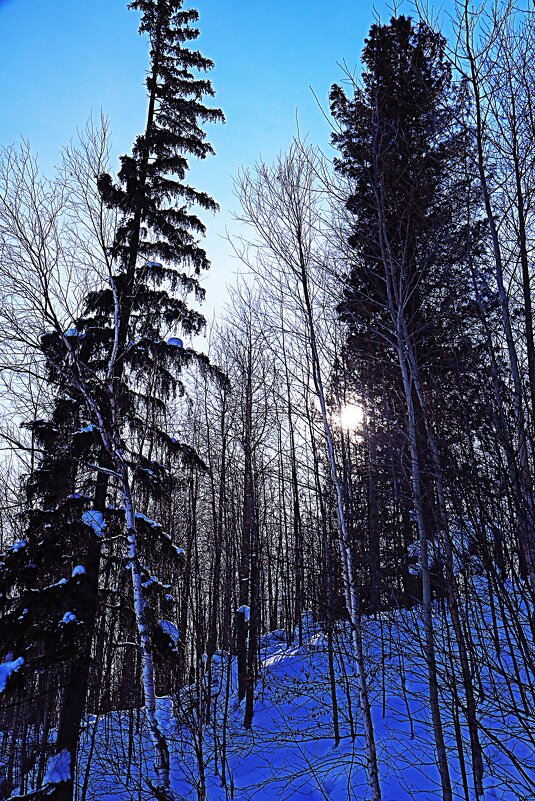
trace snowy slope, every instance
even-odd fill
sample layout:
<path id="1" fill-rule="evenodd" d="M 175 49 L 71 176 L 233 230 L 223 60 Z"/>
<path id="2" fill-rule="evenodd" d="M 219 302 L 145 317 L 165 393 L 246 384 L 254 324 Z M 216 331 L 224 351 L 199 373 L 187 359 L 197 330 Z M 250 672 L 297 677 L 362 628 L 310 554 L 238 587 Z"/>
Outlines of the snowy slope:
<path id="1" fill-rule="evenodd" d="M 284 632 L 275 632 L 262 639 L 262 675 L 257 688 L 253 730 L 247 733 L 242 727 L 243 711 L 236 702 L 234 667 L 223 653 L 215 655 L 211 687 L 212 719 L 199 736 L 199 718 L 193 708 L 194 688 L 186 688 L 176 700 L 160 699 L 160 715 L 172 743 L 174 787 L 179 799 L 197 799 L 202 774 L 210 801 L 262 799 L 305 801 L 363 801 L 368 798 L 356 688 L 356 679 L 347 631 L 341 626 L 334 637 L 337 692 L 342 740 L 337 747 L 334 743 L 326 634 L 306 618 L 302 645 L 286 643 Z M 430 730 L 420 623 L 416 612 L 401 612 L 366 622 L 366 640 L 384 801 L 437 801 L 441 798 Z M 483 616 L 481 628 L 472 632 L 481 652 L 479 700 L 486 765 L 486 801 L 526 801 L 535 798 L 535 721 L 529 718 L 528 705 L 519 697 L 530 689 L 515 685 L 507 639 L 496 622 L 493 639 Z M 150 745 L 140 716 L 138 732 L 127 715 L 117 715 L 90 725 L 85 749 L 94 735 L 94 745 L 87 798 L 114 801 L 146 797 L 137 791 L 138 781 L 148 789 Z M 447 663 L 443 669 L 442 705 L 456 800 L 465 799 L 449 690 L 455 678 Z M 469 798 L 473 798 L 467 733 L 461 713 L 456 735 L 464 740 Z M 228 704 L 226 787 L 222 786 L 221 752 L 224 746 L 222 719 Z M 450 637 L 447 615 L 436 615 L 440 641 Z M 231 687 L 227 698 L 225 677 L 231 673 Z M 354 720 L 355 738 L 351 736 L 351 716 Z"/>

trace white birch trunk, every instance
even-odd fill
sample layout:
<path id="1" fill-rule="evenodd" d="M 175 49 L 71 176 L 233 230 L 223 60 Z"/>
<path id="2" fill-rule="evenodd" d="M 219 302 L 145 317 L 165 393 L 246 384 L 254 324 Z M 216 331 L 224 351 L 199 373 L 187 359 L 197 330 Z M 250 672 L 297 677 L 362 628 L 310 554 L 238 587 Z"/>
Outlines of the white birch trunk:
<path id="1" fill-rule="evenodd" d="M 146 602 L 143 595 L 142 580 L 138 549 L 135 515 L 126 466 L 121 468 L 121 492 L 124 502 L 131 574 L 135 617 L 141 651 L 142 671 L 142 681 L 145 707 L 155 753 L 154 768 L 157 780 L 157 788 L 160 798 L 165 799 L 172 797 L 170 786 L 170 763 L 168 743 L 157 718 L 154 662 L 153 664 L 152 646 L 146 621 Z"/>

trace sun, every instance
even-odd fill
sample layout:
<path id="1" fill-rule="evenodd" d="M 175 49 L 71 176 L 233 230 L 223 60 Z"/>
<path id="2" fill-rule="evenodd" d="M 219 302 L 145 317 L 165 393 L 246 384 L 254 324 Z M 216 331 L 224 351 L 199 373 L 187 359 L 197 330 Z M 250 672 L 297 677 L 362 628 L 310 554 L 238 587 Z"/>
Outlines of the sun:
<path id="1" fill-rule="evenodd" d="M 355 403 L 348 403 L 342 407 L 340 414 L 340 427 L 346 430 L 355 430 L 361 427 L 364 419 L 364 412 L 362 407 Z"/>

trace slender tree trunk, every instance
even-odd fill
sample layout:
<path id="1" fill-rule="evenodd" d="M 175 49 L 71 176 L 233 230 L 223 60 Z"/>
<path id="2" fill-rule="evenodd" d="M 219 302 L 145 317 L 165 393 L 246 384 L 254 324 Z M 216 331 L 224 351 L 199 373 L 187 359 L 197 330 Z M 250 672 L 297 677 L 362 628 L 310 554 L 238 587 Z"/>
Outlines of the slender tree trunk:
<path id="1" fill-rule="evenodd" d="M 424 625 L 425 643 L 425 655 L 428 671 L 429 700 L 430 704 L 434 737 L 441 781 L 443 801 L 453 801 L 453 797 L 441 717 L 432 611 L 432 604 L 428 546 L 428 538 L 421 487 L 422 482 L 417 437 L 417 425 L 413 389 L 402 341 L 398 345 L 398 356 L 407 406 L 409 447 L 411 460 L 412 489 L 419 536 L 422 583 L 422 617 Z"/>
<path id="2" fill-rule="evenodd" d="M 244 437 L 243 441 L 244 459 L 243 535 L 248 547 L 248 599 L 244 604 L 249 607 L 248 637 L 245 647 L 244 673 L 243 677 L 246 703 L 245 707 L 244 722 L 246 730 L 252 726 L 255 682 L 257 667 L 258 636 L 260 619 L 259 596 L 259 551 L 260 545 L 258 528 L 253 459 L 252 427 L 253 419 L 252 370 L 252 351 L 249 345 L 246 370 Z M 244 626 L 245 628 L 245 614 L 242 614 Z"/>
<path id="3" fill-rule="evenodd" d="M 517 127 L 518 123 L 514 90 L 511 88 L 511 112 L 513 116 L 512 135 L 511 145 L 515 178 L 518 231 L 518 242 L 521 266 L 522 286 L 524 305 L 524 331 L 526 346 L 530 401 L 531 430 L 533 431 L 535 426 L 535 342 L 533 326 L 533 316 L 531 282 L 528 247 L 528 242 L 526 220 L 526 201 L 522 181 L 522 171 L 520 163 L 520 157 Z"/>
<path id="4" fill-rule="evenodd" d="M 402 380 L 407 413 L 412 490 L 419 536 L 422 582 L 422 616 L 424 625 L 426 658 L 428 670 L 429 698 L 436 751 L 442 790 L 443 801 L 452 801 L 453 796 L 441 716 L 432 610 L 432 603 L 428 547 L 429 538 L 426 524 L 422 486 L 422 475 L 418 445 L 418 426 L 411 369 L 410 354 L 413 347 L 406 319 L 408 300 L 412 293 L 407 285 L 410 273 L 408 265 L 399 263 L 393 254 L 385 214 L 386 204 L 378 149 L 379 143 L 376 136 L 373 147 L 371 176 L 375 196 L 380 248 L 383 263 L 388 310 L 391 319 L 392 333 Z M 378 118 L 375 125 L 381 130 Z"/>
<path id="5" fill-rule="evenodd" d="M 237 667 L 238 681 L 238 699 L 240 703 L 245 697 L 247 686 L 247 616 L 246 611 L 249 604 L 250 564 L 250 549 L 249 532 L 245 531 L 242 523 L 242 535 L 239 571 L 239 606 L 235 613 Z"/>
<path id="6" fill-rule="evenodd" d="M 454 569 L 454 557 L 443 482 L 441 461 L 437 442 L 431 423 L 424 391 L 421 383 L 419 369 L 413 348 L 408 349 L 412 378 L 422 414 L 433 467 L 433 474 L 436 490 L 443 538 L 445 547 L 446 577 L 448 604 L 460 657 L 464 689 L 466 694 L 466 714 L 471 745 L 472 763 L 476 801 L 484 796 L 483 781 L 483 759 L 479 736 L 475 696 L 465 639 L 460 617 Z"/>
<path id="7" fill-rule="evenodd" d="M 351 626 L 351 634 L 357 670 L 359 693 L 359 704 L 364 724 L 366 764 L 372 801 L 381 801 L 381 791 L 374 732 L 364 656 L 362 636 L 362 623 L 351 550 L 344 510 L 343 490 L 339 476 L 321 373 L 319 354 L 316 341 L 313 310 L 305 264 L 301 258 L 301 283 L 303 292 L 311 355 L 313 381 L 320 405 L 325 440 L 331 476 L 336 495 L 336 504 L 339 533 L 338 541 L 342 567 L 345 600 Z"/>
<path id="8" fill-rule="evenodd" d="M 120 487 L 125 507 L 126 529 L 129 551 L 130 568 L 132 583 L 135 619 L 140 643 L 144 702 L 155 754 L 154 765 L 156 775 L 158 798 L 163 800 L 171 798 L 170 779 L 170 763 L 168 743 L 165 735 L 162 731 L 157 717 L 155 675 L 151 641 L 146 618 L 146 602 L 143 594 L 141 564 L 139 559 L 138 542 L 134 508 L 126 465 L 121 470 Z"/>
<path id="9" fill-rule="evenodd" d="M 286 387 L 286 401 L 290 443 L 291 480 L 292 488 L 292 516 L 295 559 L 294 563 L 295 577 L 295 596 L 294 619 L 298 629 L 298 643 L 302 646 L 302 615 L 304 602 L 303 595 L 303 536 L 300 503 L 294 423 L 291 396 L 291 388 L 285 342 L 284 326 L 282 323 L 282 346 Z"/>
<path id="10" fill-rule="evenodd" d="M 70 801 L 74 797 L 75 787 L 74 782 L 81 728 L 88 698 L 89 679 L 92 662 L 92 651 L 97 615 L 101 549 L 99 539 L 92 530 L 88 537 L 86 554 L 83 563 L 85 570 L 82 589 L 83 599 L 80 605 L 85 630 L 82 644 L 69 666 L 66 684 L 63 692 L 56 744 L 57 753 L 65 751 L 69 753 L 71 770 L 69 779 L 55 786 L 51 797 L 59 801 Z"/>

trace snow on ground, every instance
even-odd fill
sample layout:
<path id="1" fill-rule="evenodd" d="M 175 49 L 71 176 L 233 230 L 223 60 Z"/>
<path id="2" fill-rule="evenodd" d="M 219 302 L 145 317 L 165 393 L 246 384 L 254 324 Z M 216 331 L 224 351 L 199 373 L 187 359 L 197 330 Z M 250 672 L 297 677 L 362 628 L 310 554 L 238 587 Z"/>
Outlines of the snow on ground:
<path id="1" fill-rule="evenodd" d="M 243 729 L 243 706 L 237 703 L 235 666 L 225 654 L 215 654 L 211 676 L 212 721 L 199 727 L 195 687 L 184 688 L 176 699 L 160 699 L 159 719 L 172 745 L 172 783 L 178 798 L 188 801 L 198 798 L 199 777 L 203 772 L 209 801 L 267 799 L 277 801 L 365 801 L 368 797 L 364 764 L 364 744 L 359 712 L 355 670 L 348 631 L 342 624 L 334 634 L 336 684 L 341 740 L 338 746 L 334 743 L 327 638 L 318 625 L 304 618 L 302 645 L 295 640 L 288 645 L 284 632 L 275 632 L 262 638 L 262 672 L 257 686 L 253 728 L 249 733 Z M 388 614 L 366 622 L 369 674 L 384 801 L 441 801 L 430 726 L 420 620 L 416 610 Z M 511 634 L 502 628 L 495 609 L 492 623 L 486 608 L 471 633 L 482 663 L 473 666 L 482 723 L 485 758 L 485 801 L 532 801 L 535 796 L 535 729 L 533 685 L 527 675 L 524 688 L 516 681 Z M 88 727 L 86 749 L 94 736 L 88 800 L 124 801 L 151 797 L 147 785 L 151 748 L 143 715 L 116 714 L 110 719 L 93 720 Z M 456 738 L 463 738 L 468 799 L 473 798 L 467 731 L 461 709 L 458 727 L 450 692 L 456 678 L 449 663 L 440 663 L 443 715 L 456 801 L 465 799 Z M 447 614 L 436 614 L 438 640 L 447 643 L 452 637 Z M 222 771 L 224 708 L 228 709 L 226 764 Z M 230 674 L 230 694 L 225 692 Z"/>

